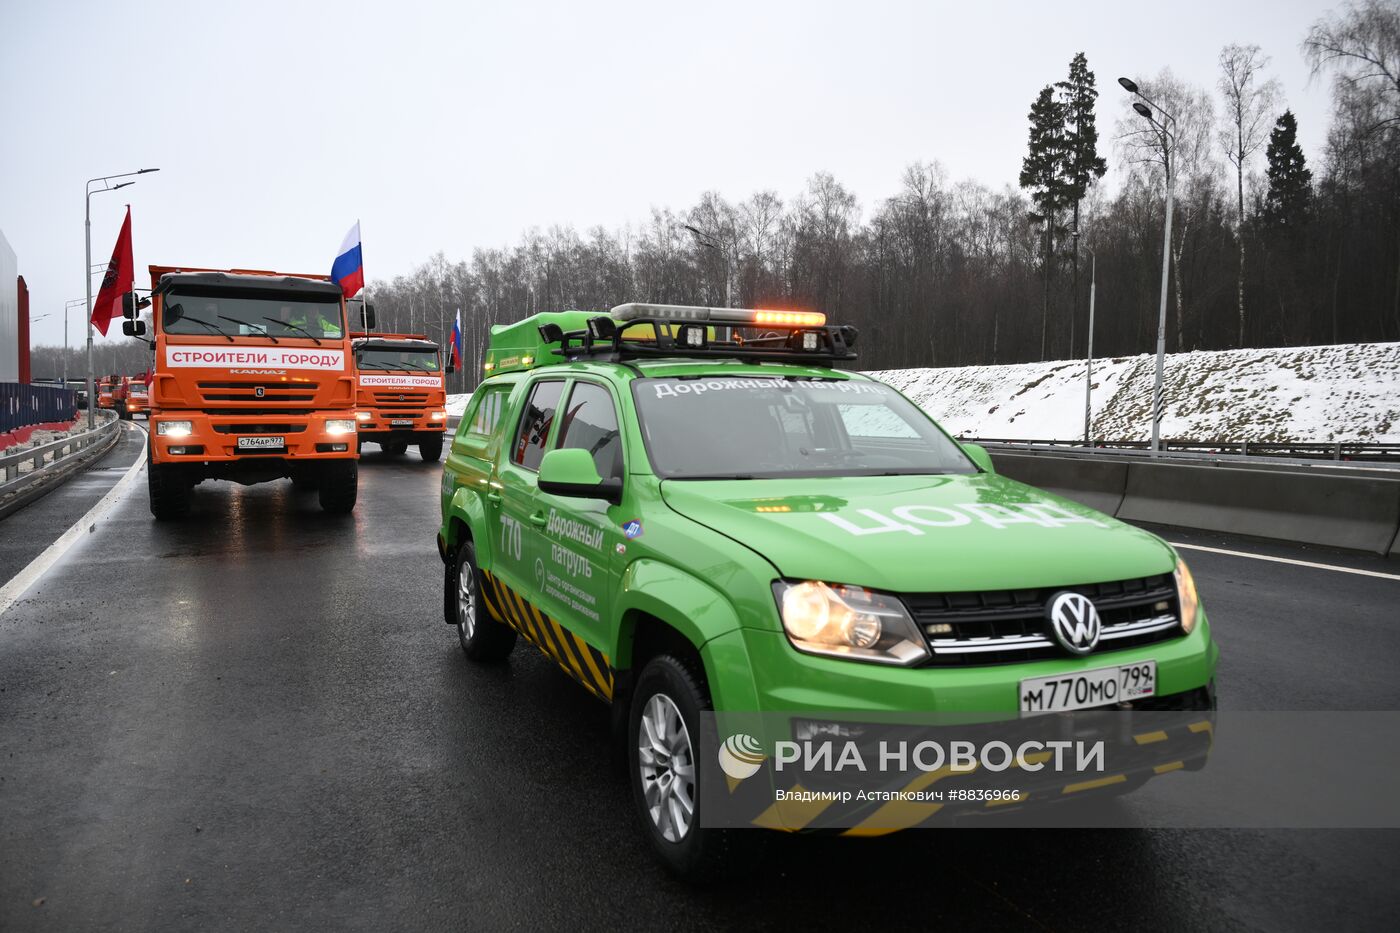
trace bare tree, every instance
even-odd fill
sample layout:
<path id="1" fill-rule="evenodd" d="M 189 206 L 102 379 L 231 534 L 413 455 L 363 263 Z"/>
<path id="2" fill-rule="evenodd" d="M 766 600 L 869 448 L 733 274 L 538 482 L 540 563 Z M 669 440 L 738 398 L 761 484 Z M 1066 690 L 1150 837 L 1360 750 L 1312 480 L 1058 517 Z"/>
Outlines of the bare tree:
<path id="1" fill-rule="evenodd" d="M 1259 72 L 1269 63 L 1269 57 L 1262 55 L 1260 46 L 1231 44 L 1224 47 L 1219 56 L 1221 72 L 1218 84 L 1225 106 L 1219 139 L 1228 160 L 1235 167 L 1237 194 L 1236 236 L 1238 251 L 1237 299 L 1238 307 L 1238 346 L 1245 347 L 1246 313 L 1246 236 L 1244 183 L 1248 162 L 1266 141 L 1281 93 L 1277 79 L 1259 81 Z"/>

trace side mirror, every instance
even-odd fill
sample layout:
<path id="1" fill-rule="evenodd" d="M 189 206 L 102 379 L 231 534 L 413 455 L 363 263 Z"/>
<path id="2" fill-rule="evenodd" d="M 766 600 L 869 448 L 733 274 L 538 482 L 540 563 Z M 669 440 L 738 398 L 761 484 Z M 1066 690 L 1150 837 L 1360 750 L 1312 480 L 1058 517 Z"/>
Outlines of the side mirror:
<path id="1" fill-rule="evenodd" d="M 586 449 L 556 449 L 547 453 L 541 461 L 537 484 L 541 491 L 555 495 L 580 498 L 601 499 L 616 504 L 620 501 L 622 482 L 618 479 L 603 480 L 598 472 L 592 456 Z"/>
<path id="2" fill-rule="evenodd" d="M 145 322 L 138 320 L 124 320 L 122 327 L 122 331 L 125 336 L 132 337 L 143 337 L 146 332 L 146 326 Z"/>
<path id="3" fill-rule="evenodd" d="M 965 454 L 983 471 L 990 474 L 995 474 L 996 470 L 990 455 L 982 446 L 976 444 L 964 443 L 961 446 Z"/>
<path id="4" fill-rule="evenodd" d="M 456 367 L 454 362 L 448 361 L 445 372 L 448 374 L 452 374 L 456 372 Z"/>
<path id="5" fill-rule="evenodd" d="M 374 330 L 377 326 L 375 309 L 373 305 L 366 302 L 363 309 L 363 322 L 367 330 Z"/>

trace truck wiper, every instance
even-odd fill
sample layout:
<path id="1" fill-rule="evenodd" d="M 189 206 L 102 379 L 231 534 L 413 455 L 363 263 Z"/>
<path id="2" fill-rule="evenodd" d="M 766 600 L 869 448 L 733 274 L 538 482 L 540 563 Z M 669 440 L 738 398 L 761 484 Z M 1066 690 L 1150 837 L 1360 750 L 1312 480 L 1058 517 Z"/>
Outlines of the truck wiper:
<path id="1" fill-rule="evenodd" d="M 317 346 L 321 345 L 321 340 L 299 325 L 265 316 L 263 319 L 281 326 L 288 329 L 293 329 L 302 333 L 315 342 Z"/>
<path id="2" fill-rule="evenodd" d="M 180 320 L 198 324 L 219 335 L 224 337 L 230 342 L 236 342 L 233 337 L 216 325 L 198 318 L 188 317 L 181 317 Z"/>
<path id="3" fill-rule="evenodd" d="M 240 319 L 218 314 L 219 318 L 225 320 L 250 328 L 261 328 L 261 335 L 266 337 L 275 343 L 279 342 L 276 337 L 270 334 L 270 333 L 265 325 L 260 325 Z"/>

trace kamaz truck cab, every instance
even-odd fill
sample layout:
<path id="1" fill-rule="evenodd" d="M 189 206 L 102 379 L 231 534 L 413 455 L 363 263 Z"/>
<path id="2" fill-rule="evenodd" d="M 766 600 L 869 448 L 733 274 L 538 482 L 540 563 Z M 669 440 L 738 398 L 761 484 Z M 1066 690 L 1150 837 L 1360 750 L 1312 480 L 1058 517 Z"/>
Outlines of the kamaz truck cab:
<path id="1" fill-rule="evenodd" d="M 207 479 L 229 480 L 246 485 L 288 477 L 300 488 L 318 488 L 321 507 L 331 513 L 349 513 L 357 498 L 357 455 L 353 372 L 344 303 L 339 287 L 322 276 L 250 270 L 216 270 L 151 266 L 154 374 L 150 390 L 149 490 L 151 511 L 159 521 L 181 517 L 190 511 L 192 487 Z M 146 330 L 142 321 L 127 319 L 123 332 L 138 337 Z"/>
<path id="2" fill-rule="evenodd" d="M 423 461 L 436 462 L 441 458 L 446 426 L 445 387 L 439 346 L 422 335 L 357 333 L 352 334 L 357 383 L 356 413 L 359 442 L 374 441 L 388 454 L 402 455 L 410 444 L 416 444 Z"/>
<path id="3" fill-rule="evenodd" d="M 148 385 L 143 377 L 133 377 L 126 381 L 126 390 L 124 402 L 124 417 L 131 420 L 137 414 L 144 414 L 149 421 L 149 404 Z"/>

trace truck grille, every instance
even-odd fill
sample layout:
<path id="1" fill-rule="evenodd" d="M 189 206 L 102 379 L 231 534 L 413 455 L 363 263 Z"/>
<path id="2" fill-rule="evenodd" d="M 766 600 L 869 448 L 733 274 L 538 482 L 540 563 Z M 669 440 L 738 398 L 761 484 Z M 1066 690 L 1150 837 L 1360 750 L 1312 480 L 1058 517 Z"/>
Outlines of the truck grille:
<path id="1" fill-rule="evenodd" d="M 314 400 L 315 390 L 313 385 L 262 382 L 252 380 L 239 382 L 198 382 L 197 387 L 204 402 L 245 402 L 263 404 L 289 402 L 309 402 Z M 257 395 L 260 388 L 263 394 Z"/>
<path id="2" fill-rule="evenodd" d="M 216 432 L 224 434 L 240 434 L 247 435 L 262 434 L 279 435 L 301 433 L 306 430 L 306 424 L 276 423 L 239 423 L 237 424 L 216 424 L 212 426 Z"/>
<path id="3" fill-rule="evenodd" d="M 1164 574 L 1151 577 L 1079 586 L 976 592 L 906 595 L 903 599 L 925 637 L 933 656 L 928 663 L 934 666 L 979 666 L 1066 657 L 1066 653 L 1050 635 L 1044 610 L 1052 594 L 1064 591 L 1079 592 L 1092 600 L 1101 618 L 1102 630 L 1096 653 L 1155 643 L 1181 636 L 1178 601 L 1173 575 Z"/>
<path id="4" fill-rule="evenodd" d="M 379 407 L 386 409 L 396 409 L 423 408 L 427 403 L 428 393 L 422 392 L 399 392 L 386 391 L 374 393 L 375 404 Z"/>

